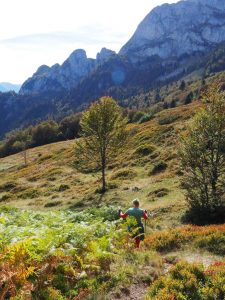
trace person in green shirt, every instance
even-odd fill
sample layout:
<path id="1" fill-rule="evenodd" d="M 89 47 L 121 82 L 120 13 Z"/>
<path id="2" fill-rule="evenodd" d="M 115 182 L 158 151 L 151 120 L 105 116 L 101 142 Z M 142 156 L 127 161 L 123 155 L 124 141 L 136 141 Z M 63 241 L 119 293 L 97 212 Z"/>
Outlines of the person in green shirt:
<path id="1" fill-rule="evenodd" d="M 146 219 L 144 220 L 148 219 L 148 216 L 147 211 L 140 208 L 140 203 L 139 199 L 134 199 L 132 203 L 133 205 L 133 207 L 129 208 L 124 214 L 120 209 L 119 212 L 119 216 L 124 219 L 130 216 L 134 217 L 136 220 L 136 224 L 134 229 L 134 227 L 132 228 L 134 232 L 135 232 L 133 236 L 135 240 L 135 247 L 138 248 L 140 247 L 140 242 L 144 240 L 144 227 L 142 222 L 142 218 Z"/>

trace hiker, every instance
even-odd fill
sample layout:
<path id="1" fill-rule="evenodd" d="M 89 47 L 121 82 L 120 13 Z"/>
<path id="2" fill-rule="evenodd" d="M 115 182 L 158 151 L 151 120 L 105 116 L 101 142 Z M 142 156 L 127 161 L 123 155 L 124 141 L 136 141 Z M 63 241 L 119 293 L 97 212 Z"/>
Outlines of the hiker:
<path id="1" fill-rule="evenodd" d="M 139 208 L 140 204 L 140 202 L 137 198 L 132 201 L 133 207 L 128 209 L 126 213 L 122 213 L 121 208 L 119 211 L 119 216 L 124 219 L 128 217 L 128 216 L 132 216 L 136 218 L 137 224 L 135 227 L 137 228 L 137 230 L 133 236 L 135 239 L 135 247 L 138 248 L 140 247 L 140 242 L 144 240 L 144 227 L 142 222 L 142 218 L 144 218 L 146 220 L 148 219 L 148 215 L 146 209 L 145 211 Z"/>

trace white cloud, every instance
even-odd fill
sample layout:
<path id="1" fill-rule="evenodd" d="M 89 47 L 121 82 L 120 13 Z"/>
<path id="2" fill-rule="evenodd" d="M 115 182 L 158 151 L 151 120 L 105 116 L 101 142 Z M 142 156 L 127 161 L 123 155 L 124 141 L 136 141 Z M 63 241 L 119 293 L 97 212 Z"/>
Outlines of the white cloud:
<path id="1" fill-rule="evenodd" d="M 62 63 L 72 51 L 78 48 L 84 48 L 89 56 L 94 58 L 96 54 L 103 46 L 118 51 L 124 43 L 128 40 L 135 30 L 137 26 L 147 13 L 154 7 L 166 1 L 162 0 L 54 0 L 5 0 L 1 2 L 1 9 L 0 28 L 4 28 L 0 33 L 0 81 L 22 82 L 33 73 L 42 64 L 52 65 L 58 62 Z M 178 0 L 170 0 L 169 2 L 175 2 Z"/>

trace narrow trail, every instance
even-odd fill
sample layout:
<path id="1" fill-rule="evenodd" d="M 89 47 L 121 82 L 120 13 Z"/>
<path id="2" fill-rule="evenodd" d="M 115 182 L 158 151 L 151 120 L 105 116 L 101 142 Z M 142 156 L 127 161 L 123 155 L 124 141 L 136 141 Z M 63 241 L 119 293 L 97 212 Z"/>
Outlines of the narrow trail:
<path id="1" fill-rule="evenodd" d="M 150 286 L 150 282 L 145 282 L 138 280 L 140 281 L 133 282 L 130 286 L 126 288 L 122 288 L 120 291 L 120 293 L 113 293 L 111 294 L 109 299 L 112 300 L 120 299 L 123 300 L 144 300 L 147 293 L 147 291 Z M 164 274 L 168 272 L 168 270 L 174 265 L 164 262 L 162 267 L 163 271 L 162 274 Z M 146 274 L 150 273 L 153 267 L 150 265 L 144 267 L 143 272 Z"/>
<path id="2" fill-rule="evenodd" d="M 121 293 L 117 293 L 113 294 L 110 296 L 110 300 L 114 300 L 118 299 L 125 300 L 144 300 L 144 298 L 147 292 L 147 290 L 149 286 L 148 284 L 140 283 L 133 283 L 129 288 L 125 288 L 121 290 Z"/>
<path id="3" fill-rule="evenodd" d="M 177 252 L 173 252 L 169 253 L 168 252 L 166 256 L 162 255 L 163 260 L 162 273 L 163 275 L 167 274 L 173 265 L 179 261 L 184 260 L 182 261 L 187 261 L 189 263 L 197 263 L 202 264 L 206 268 L 210 265 L 216 262 L 221 260 L 221 256 L 213 255 L 209 253 L 204 253 L 196 251 L 195 252 L 187 251 L 179 251 Z M 122 288 L 119 293 L 113 293 L 111 294 L 109 299 L 111 300 L 115 300 L 119 299 L 124 300 L 144 300 L 147 293 L 147 291 L 150 286 L 150 283 L 138 281 L 133 283 L 133 284 L 126 288 Z M 176 257 L 176 260 L 172 263 L 168 262 L 167 258 L 168 256 L 172 256 Z M 146 266 L 145 271 L 146 272 L 148 268 L 149 270 L 153 267 L 149 266 Z"/>

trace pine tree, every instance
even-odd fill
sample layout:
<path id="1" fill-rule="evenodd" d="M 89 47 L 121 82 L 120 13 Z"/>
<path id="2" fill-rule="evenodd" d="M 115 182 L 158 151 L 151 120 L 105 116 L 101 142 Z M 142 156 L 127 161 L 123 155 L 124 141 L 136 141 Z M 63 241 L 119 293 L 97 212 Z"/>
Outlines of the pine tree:
<path id="1" fill-rule="evenodd" d="M 186 84 L 184 80 L 182 80 L 179 88 L 180 90 L 184 91 L 186 87 Z"/>

